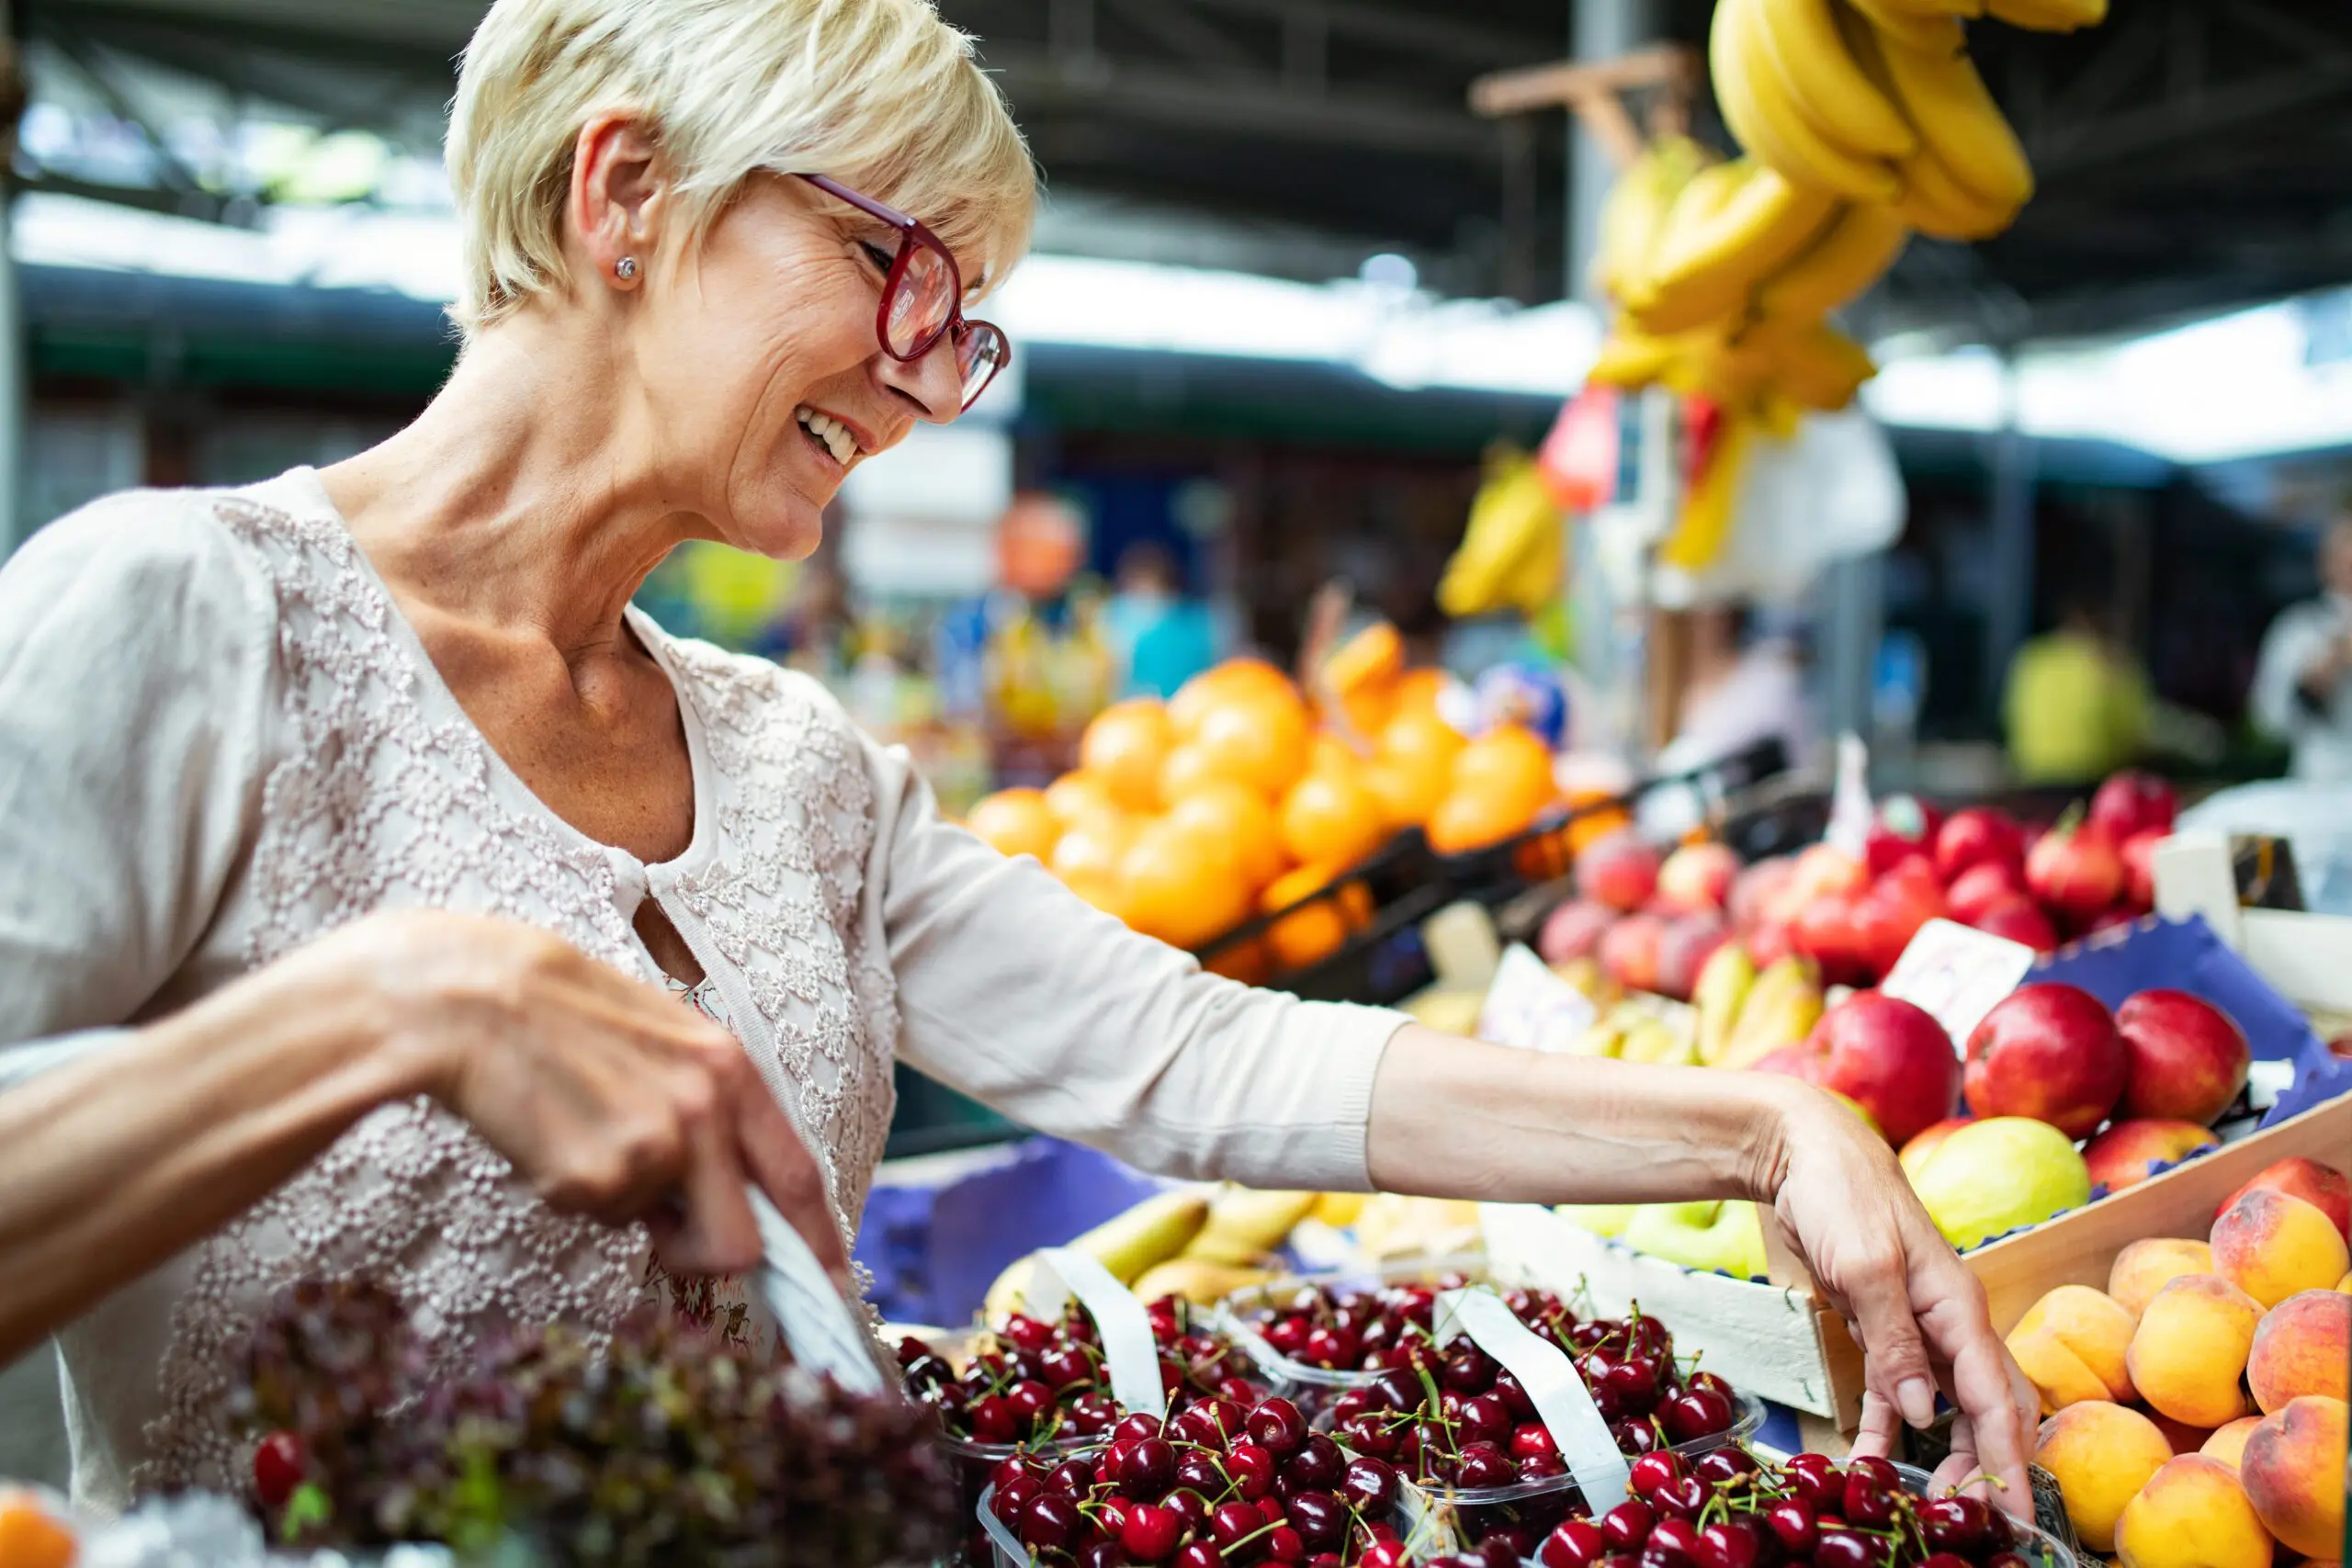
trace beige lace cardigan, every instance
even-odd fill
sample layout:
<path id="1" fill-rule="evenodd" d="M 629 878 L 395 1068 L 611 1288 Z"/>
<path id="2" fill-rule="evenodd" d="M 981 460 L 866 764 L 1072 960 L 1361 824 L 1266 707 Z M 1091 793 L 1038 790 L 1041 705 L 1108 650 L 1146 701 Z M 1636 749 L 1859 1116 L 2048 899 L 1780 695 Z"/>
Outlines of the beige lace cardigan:
<path id="1" fill-rule="evenodd" d="M 630 972 L 659 977 L 631 925 L 639 900 L 653 897 L 692 947 L 764 1080 L 827 1170 L 838 1224 L 853 1235 L 891 1119 L 894 1057 L 1033 1126 L 1100 1145 L 1148 1168 L 1295 1188 L 1361 1188 L 1372 1079 L 1395 1015 L 1299 1001 L 1226 983 L 1089 908 L 1029 860 L 1009 862 L 941 818 L 904 757 L 862 735 L 818 684 L 631 620 L 676 685 L 695 783 L 695 829 L 683 856 L 658 865 L 590 840 L 543 807 L 471 727 L 310 469 L 237 491 L 127 493 L 46 528 L 0 570 L 0 1068 L 10 1044 L 166 1014 L 334 926 L 379 908 L 436 905 L 530 920 Z M 58 1338 L 78 1499 L 107 1509 L 150 1487 L 243 1485 L 249 1456 L 224 1413 L 246 1327 L 273 1290 L 308 1275 L 369 1274 L 401 1292 L 431 1343 L 450 1356 L 494 1323 L 566 1318 L 605 1328 L 644 1299 L 646 1238 L 551 1214 L 464 1125 L 424 1100 L 380 1108 L 254 1211 L 90 1312 Z"/>

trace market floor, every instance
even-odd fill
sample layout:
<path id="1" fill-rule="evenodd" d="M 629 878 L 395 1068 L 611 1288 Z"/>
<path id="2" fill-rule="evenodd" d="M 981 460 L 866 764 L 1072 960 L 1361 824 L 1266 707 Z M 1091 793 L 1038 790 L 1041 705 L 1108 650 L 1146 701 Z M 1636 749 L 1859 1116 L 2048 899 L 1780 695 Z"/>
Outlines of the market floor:
<path id="1" fill-rule="evenodd" d="M 59 1400 L 57 1364 L 53 1348 L 47 1344 L 0 1371 L 0 1479 L 38 1482 L 62 1488 L 67 1479 L 67 1448 Z"/>

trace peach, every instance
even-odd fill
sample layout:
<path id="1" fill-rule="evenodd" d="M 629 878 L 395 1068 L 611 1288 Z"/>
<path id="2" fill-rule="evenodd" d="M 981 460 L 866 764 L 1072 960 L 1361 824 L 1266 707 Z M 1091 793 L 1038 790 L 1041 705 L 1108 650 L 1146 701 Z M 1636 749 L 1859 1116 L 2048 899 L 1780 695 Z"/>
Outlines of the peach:
<path id="1" fill-rule="evenodd" d="M 2152 1166 L 2175 1164 L 2195 1151 L 2218 1146 L 2219 1139 L 2204 1125 L 2183 1121 L 2140 1120 L 2116 1122 L 2091 1140 L 2083 1152 L 2093 1182 L 2115 1192 L 2149 1178 Z"/>
<path id="2" fill-rule="evenodd" d="M 2203 1241 L 2160 1237 L 2132 1241 L 2118 1254 L 2111 1267 L 2108 1295 L 2137 1316 L 2163 1286 L 2181 1275 L 2212 1273 L 2213 1268 L 2211 1247 Z"/>
<path id="3" fill-rule="evenodd" d="M 2211 1236 L 2216 1272 L 2268 1309 L 2303 1290 L 2330 1288 L 2352 1262 L 2345 1241 L 2325 1213 L 2312 1204 L 2265 1187 L 2247 1191 L 2217 1220 Z"/>
<path id="4" fill-rule="evenodd" d="M 2347 1270 L 2345 1276 L 2340 1280 L 2335 1287 L 2335 1291 L 2342 1293 L 2352 1294 L 2352 1270 Z"/>
<path id="5" fill-rule="evenodd" d="M 2352 1298 L 2331 1290 L 2309 1290 L 2291 1296 L 2267 1313 L 2255 1331 L 2246 1375 L 2255 1399 L 2264 1414 L 2274 1413 L 2301 1395 L 2344 1398 L 2352 1382 Z"/>
<path id="6" fill-rule="evenodd" d="M 2172 1280 L 2157 1292 L 2142 1314 L 2127 1354 L 2127 1371 L 2143 1400 L 2154 1409 L 2189 1426 L 2213 1427 L 2254 1413 L 2239 1384 L 2262 1312 L 2258 1303 L 2238 1289 L 2214 1275 L 2188 1275 Z"/>
<path id="7" fill-rule="evenodd" d="M 2058 1481 L 2068 1514 L 2083 1543 L 2099 1552 L 2113 1551 L 2117 1519 L 2151 1477 L 2173 1457 L 2169 1444 L 2147 1416 L 2116 1403 L 2087 1401 L 2068 1405 L 2041 1425 L 2033 1460 Z"/>
<path id="8" fill-rule="evenodd" d="M 2249 1416 L 2233 1420 L 2216 1429 L 2206 1440 L 2199 1451 L 2236 1469 L 2240 1464 L 2245 1448 L 2255 1428 L 2261 1424 L 2262 1416 Z"/>
<path id="9" fill-rule="evenodd" d="M 2100 1292 L 2087 1286 L 2067 1285 L 2051 1291 L 2030 1307 L 2007 1337 L 2008 1348 L 2038 1389 L 2044 1415 L 2053 1415 L 2075 1403 L 2103 1401 L 2129 1403 L 2136 1396 L 2125 1362 L 2136 1325 L 2133 1314 Z"/>
<path id="10" fill-rule="evenodd" d="M 2212 1434 L 2208 1428 L 2177 1421 L 2159 1413 L 2150 1412 L 2150 1417 L 2166 1439 L 2175 1454 L 2184 1454 L 2200 1451 Z"/>
<path id="11" fill-rule="evenodd" d="M 2341 1551 L 2346 1521 L 2346 1476 L 2348 1423 L 2352 1423 L 2352 1407 L 2340 1398 L 2303 1396 L 2265 1417 L 2246 1441 L 2239 1467 L 2244 1489 L 2260 1520 L 2280 1542 L 2295 1551 L 2314 1557 Z"/>
<path id="12" fill-rule="evenodd" d="M 2230 1467 L 2202 1455 L 2176 1456 L 2160 1467 L 2122 1510 L 2115 1530 L 2115 1547 L 2124 1568 L 2267 1568 L 2272 1559 L 2273 1542 Z"/>
<path id="13" fill-rule="evenodd" d="M 2352 1245 L 2352 1179 L 2340 1170 L 2318 1161 L 2298 1156 L 2274 1162 L 2231 1196 L 2215 1210 L 2216 1220 L 2246 1193 L 2260 1189 L 2273 1190 L 2314 1204 L 2328 1215 L 2339 1232 Z"/>

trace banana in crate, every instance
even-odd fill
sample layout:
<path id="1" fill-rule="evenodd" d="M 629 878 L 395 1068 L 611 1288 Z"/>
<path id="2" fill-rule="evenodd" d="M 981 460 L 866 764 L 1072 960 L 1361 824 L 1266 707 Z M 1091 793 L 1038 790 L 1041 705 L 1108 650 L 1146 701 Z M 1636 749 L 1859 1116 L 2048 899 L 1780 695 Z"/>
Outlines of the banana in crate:
<path id="1" fill-rule="evenodd" d="M 1148 1302 L 1171 1294 L 1205 1305 L 1273 1278 L 1279 1270 L 1273 1257 L 1299 1224 L 1311 1219 L 1339 1228 L 1354 1224 L 1366 1201 L 1356 1194 L 1259 1190 L 1229 1185 L 1216 1189 L 1185 1189 L 1155 1195 L 1071 1241 L 1069 1247 L 1094 1258 L 1138 1297 Z M 1021 1308 L 1034 1274 L 1034 1258 L 1024 1256 L 1002 1272 L 988 1292 L 984 1311 L 991 1322 Z"/>

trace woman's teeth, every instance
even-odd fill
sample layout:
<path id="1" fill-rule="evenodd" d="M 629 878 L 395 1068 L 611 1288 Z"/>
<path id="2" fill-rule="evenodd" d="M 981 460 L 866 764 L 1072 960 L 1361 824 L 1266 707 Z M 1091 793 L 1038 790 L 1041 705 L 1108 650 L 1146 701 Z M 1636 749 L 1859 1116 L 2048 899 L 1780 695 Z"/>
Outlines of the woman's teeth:
<path id="1" fill-rule="evenodd" d="M 856 438 L 843 424 L 818 411 L 806 407 L 796 410 L 797 421 L 823 443 L 835 461 L 845 468 L 859 451 Z"/>

